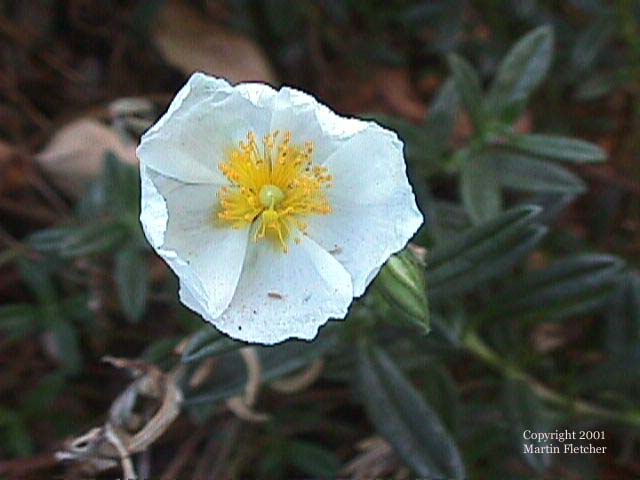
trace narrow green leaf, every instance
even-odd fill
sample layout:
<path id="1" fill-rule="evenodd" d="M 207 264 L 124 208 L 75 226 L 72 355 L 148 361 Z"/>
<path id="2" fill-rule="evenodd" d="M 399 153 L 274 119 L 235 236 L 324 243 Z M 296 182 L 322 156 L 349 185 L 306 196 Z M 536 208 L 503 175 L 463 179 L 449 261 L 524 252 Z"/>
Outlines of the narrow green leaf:
<path id="1" fill-rule="evenodd" d="M 63 227 L 45 230 L 35 233 L 28 238 L 28 243 L 36 250 L 46 253 L 54 253 L 66 258 L 71 258 L 107 252 L 123 241 L 127 235 L 126 227 L 110 221 L 97 221 L 88 225 Z"/>
<path id="2" fill-rule="evenodd" d="M 2 434 L 0 437 L 0 443 L 12 456 L 21 457 L 26 457 L 32 455 L 34 451 L 34 445 L 28 428 L 20 414 L 17 412 L 0 407 L 0 430 Z"/>
<path id="3" fill-rule="evenodd" d="M 247 346 L 246 343 L 234 340 L 220 333 L 212 327 L 206 327 L 194 335 L 188 343 L 183 352 L 181 359 L 182 363 L 193 363 L 207 358 L 224 354 Z"/>
<path id="4" fill-rule="evenodd" d="M 533 319 L 556 320 L 598 309 L 611 299 L 616 290 L 616 283 L 624 264 L 617 256 L 584 254 L 567 258 L 552 265 L 545 270 L 526 273 L 518 279 L 512 280 L 494 299 L 484 318 L 496 320 L 506 318 L 513 322 L 515 318 L 523 319 Z"/>
<path id="5" fill-rule="evenodd" d="M 502 199 L 495 162 L 489 156 L 481 155 L 470 156 L 462 165 L 459 180 L 460 196 L 465 209 L 474 224 L 481 224 L 497 216 L 502 208 Z"/>
<path id="6" fill-rule="evenodd" d="M 41 262 L 30 261 L 23 258 L 18 261 L 19 269 L 22 278 L 41 305 L 51 305 L 57 303 L 58 299 L 58 295 L 51 277 L 51 272 L 47 262 L 39 261 Z"/>
<path id="7" fill-rule="evenodd" d="M 120 161 L 112 152 L 108 152 L 105 156 L 103 174 L 101 178 L 105 200 L 104 204 L 108 212 L 112 213 L 114 217 L 120 220 L 126 215 L 132 213 L 137 214 L 139 206 L 139 178 L 138 169 L 132 165 Z"/>
<path id="8" fill-rule="evenodd" d="M 579 73 L 585 72 L 593 66 L 595 61 L 612 38 L 615 31 L 616 24 L 615 19 L 608 15 L 603 15 L 582 31 L 575 41 L 571 54 L 571 63 L 574 69 Z"/>
<path id="9" fill-rule="evenodd" d="M 138 321 L 144 313 L 146 308 L 149 286 L 149 280 L 148 267 L 145 256 L 145 252 L 133 246 L 129 246 L 116 254 L 115 259 L 114 277 L 119 300 L 124 313 L 131 321 Z"/>
<path id="10" fill-rule="evenodd" d="M 307 365 L 336 347 L 337 342 L 335 332 L 325 328 L 313 342 L 291 340 L 275 346 L 267 347 L 255 347 L 261 363 L 261 378 L 264 383 L 291 373 Z M 237 355 L 230 353 L 229 355 L 219 356 L 220 366 L 217 370 L 218 373 L 212 383 L 205 386 L 199 391 L 187 396 L 185 404 L 189 406 L 200 405 L 209 410 L 217 402 L 238 394 L 243 391 L 246 381 L 246 368 Z"/>
<path id="11" fill-rule="evenodd" d="M 464 465 L 456 444 L 433 409 L 428 405 L 389 357 L 379 349 L 362 344 L 359 347 L 358 361 L 358 377 L 363 401 L 370 419 L 378 430 L 394 447 L 399 455 L 415 472 L 418 476 L 430 478 L 453 478 L 457 479 L 466 477 Z"/>
<path id="12" fill-rule="evenodd" d="M 424 126 L 420 125 L 416 125 L 399 118 L 387 115 L 378 114 L 368 116 L 372 119 L 384 126 L 391 129 L 396 132 L 405 144 L 405 155 L 409 163 L 420 168 L 425 167 L 424 163 L 425 156 L 432 159 L 436 157 L 439 153 L 436 145 L 430 144 L 425 132 Z M 438 165 L 428 165 L 435 170 L 439 169 Z"/>
<path id="13" fill-rule="evenodd" d="M 73 235 L 77 228 L 72 226 L 68 226 L 66 227 L 59 227 L 41 230 L 32 234 L 27 237 L 27 243 L 34 249 L 40 252 L 46 253 L 59 251 L 63 244 L 68 241 L 67 239 Z"/>
<path id="14" fill-rule="evenodd" d="M 455 126 L 456 116 L 460 99 L 456 89 L 454 80 L 450 77 L 442 86 L 431 103 L 428 109 L 429 114 L 426 123 L 425 131 L 428 144 L 437 143 L 439 152 L 445 149 L 452 134 Z"/>
<path id="15" fill-rule="evenodd" d="M 513 267 L 538 245 L 547 232 L 547 227 L 539 225 L 527 225 L 521 230 L 506 238 L 496 245 L 494 249 L 487 253 L 485 258 L 481 258 L 465 265 L 464 262 L 474 255 L 470 253 L 462 259 L 463 263 L 458 263 L 445 267 L 438 271 L 434 272 L 434 276 L 430 276 L 434 284 L 429 290 L 429 299 L 434 302 L 465 293 L 485 284 L 487 280 L 497 278 Z"/>
<path id="16" fill-rule="evenodd" d="M 480 131 L 484 130 L 485 116 L 483 95 L 481 82 L 477 72 L 465 59 L 455 54 L 450 54 L 447 58 L 453 77 L 456 90 L 476 129 Z"/>
<path id="17" fill-rule="evenodd" d="M 524 155 L 511 152 L 496 152 L 494 156 L 499 183 L 507 188 L 532 192 L 568 194 L 576 195 L 585 191 L 585 184 L 581 179 L 566 169 L 558 165 Z"/>
<path id="18" fill-rule="evenodd" d="M 504 391 L 504 397 L 506 405 L 506 411 L 512 440 L 519 452 L 530 465 L 539 472 L 542 472 L 551 465 L 551 454 L 528 452 L 525 447 L 532 446 L 538 447 L 546 445 L 534 441 L 528 442 L 523 439 L 523 433 L 527 430 L 534 432 L 543 432 L 554 431 L 542 404 L 528 386 L 524 382 L 508 380 L 505 384 Z"/>
<path id="19" fill-rule="evenodd" d="M 80 372 L 82 368 L 82 355 L 80 349 L 80 344 L 77 331 L 74 325 L 67 321 L 59 318 L 48 328 L 52 335 L 55 346 L 57 358 L 65 372 L 70 375 L 74 375 Z"/>
<path id="20" fill-rule="evenodd" d="M 524 226 L 530 224 L 541 211 L 539 207 L 532 205 L 524 205 L 509 210 L 486 225 L 471 228 L 455 241 L 442 245 L 438 245 L 432 250 L 431 255 L 427 262 L 427 270 L 432 272 L 444 264 L 456 259 L 466 252 L 471 251 L 479 247 L 483 247 L 477 256 L 483 257 L 486 249 L 497 240 L 510 235 Z"/>
<path id="21" fill-rule="evenodd" d="M 429 294 L 432 301 L 444 293 L 452 294 L 466 291 L 480 282 L 492 277 L 508 268 L 529 250 L 535 246 L 544 233 L 544 229 L 531 225 L 541 210 L 537 206 L 521 206 L 508 211 L 487 223 L 470 229 L 447 243 L 436 245 L 427 261 L 427 280 L 430 285 Z"/>
<path id="22" fill-rule="evenodd" d="M 422 389 L 428 402 L 439 415 L 448 430 L 455 433 L 458 427 L 459 409 L 460 405 L 458 389 L 456 382 L 446 366 L 434 359 L 425 370 L 424 383 Z"/>
<path id="23" fill-rule="evenodd" d="M 0 306 L 0 329 L 4 333 L 6 341 L 14 341 L 25 337 L 36 330 L 39 310 L 38 307 L 27 304 L 12 304 Z"/>
<path id="24" fill-rule="evenodd" d="M 622 352 L 631 345 L 635 345 L 640 344 L 640 274 L 636 271 L 632 271 L 625 274 L 621 277 L 617 292 L 614 297 L 610 307 L 606 310 L 605 345 L 608 351 L 613 352 Z"/>
<path id="25" fill-rule="evenodd" d="M 637 399 L 640 395 L 640 371 L 637 367 L 640 363 L 640 345 L 636 343 L 627 346 L 619 350 L 606 355 L 604 361 L 593 368 L 578 375 L 575 383 L 580 395 L 584 395 L 600 397 L 609 404 L 626 409 L 637 409 Z"/>
<path id="26" fill-rule="evenodd" d="M 602 162 L 607 159 L 607 154 L 601 147 L 583 140 L 553 135 L 535 134 L 528 134 L 524 135 L 514 135 L 507 139 L 506 146 L 511 147 L 524 152 L 551 159 L 576 163 L 591 163 Z"/>
<path id="27" fill-rule="evenodd" d="M 544 26 L 532 31 L 520 39 L 511 49 L 504 58 L 499 66 L 495 77 L 489 89 L 487 104 L 490 111 L 499 118 L 504 119 L 507 115 L 511 121 L 520 115 L 513 112 L 514 105 L 519 113 L 521 113 L 531 92 L 544 80 L 549 69 L 553 55 L 554 34 L 550 27 Z"/>
<path id="28" fill-rule="evenodd" d="M 337 478 L 340 467 L 340 462 L 337 456 L 332 452 L 319 445 L 310 442 L 302 441 L 286 442 L 284 451 L 293 466 L 305 474 L 315 478 Z"/>
<path id="29" fill-rule="evenodd" d="M 598 72 L 587 78 L 578 85 L 574 94 L 574 96 L 577 100 L 590 101 L 595 100 L 608 95 L 625 83 L 624 73 L 619 70 L 612 72 Z"/>

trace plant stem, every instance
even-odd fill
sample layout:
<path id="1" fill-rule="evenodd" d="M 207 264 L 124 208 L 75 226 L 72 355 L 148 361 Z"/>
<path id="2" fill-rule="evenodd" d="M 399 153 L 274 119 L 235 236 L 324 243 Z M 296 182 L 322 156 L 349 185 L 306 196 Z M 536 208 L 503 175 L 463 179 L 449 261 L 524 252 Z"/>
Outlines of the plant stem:
<path id="1" fill-rule="evenodd" d="M 532 390 L 540 399 L 566 409 L 577 415 L 597 417 L 640 427 L 640 411 L 619 412 L 607 409 L 581 400 L 577 400 L 553 390 L 502 357 L 489 346 L 473 331 L 468 331 L 463 340 L 463 345 L 472 353 L 509 379 L 527 382 Z"/>

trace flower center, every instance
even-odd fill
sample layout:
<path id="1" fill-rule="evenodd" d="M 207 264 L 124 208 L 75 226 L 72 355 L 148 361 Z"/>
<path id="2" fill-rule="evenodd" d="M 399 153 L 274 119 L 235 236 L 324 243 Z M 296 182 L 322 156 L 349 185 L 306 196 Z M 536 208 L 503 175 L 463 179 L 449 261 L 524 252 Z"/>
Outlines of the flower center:
<path id="1" fill-rule="evenodd" d="M 253 241 L 268 238 L 280 244 L 283 251 L 287 252 L 287 241 L 294 231 L 306 232 L 306 225 L 303 221 L 304 217 L 311 214 L 329 214 L 331 210 L 325 190 L 330 187 L 331 178 L 325 167 L 314 166 L 312 159 L 313 144 L 309 142 L 302 146 L 292 145 L 290 132 L 283 133 L 281 141 L 277 131 L 265 136 L 260 149 L 254 132 L 248 132 L 246 142 L 242 142 L 229 153 L 227 161 L 221 164 L 219 168 L 232 184 L 224 187 L 218 193 L 220 205 L 218 218 L 222 223 L 235 228 L 246 228 L 257 222 Z M 293 240 L 299 242 L 301 238 L 297 237 Z"/>
<path id="2" fill-rule="evenodd" d="M 274 185 L 268 184 L 264 184 L 260 189 L 259 196 L 260 202 L 264 208 L 272 208 L 280 203 L 284 200 L 285 196 L 281 189 Z"/>

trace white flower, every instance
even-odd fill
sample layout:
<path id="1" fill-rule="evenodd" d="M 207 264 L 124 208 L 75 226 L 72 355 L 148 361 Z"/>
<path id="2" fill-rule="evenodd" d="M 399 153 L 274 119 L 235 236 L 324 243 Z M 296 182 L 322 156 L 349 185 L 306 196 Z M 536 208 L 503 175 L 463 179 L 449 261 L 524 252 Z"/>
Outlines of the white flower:
<path id="1" fill-rule="evenodd" d="M 149 242 L 180 278 L 180 300 L 229 336 L 246 341 L 271 344 L 293 337 L 311 340 L 328 318 L 344 318 L 354 297 L 359 297 L 391 254 L 402 249 L 423 222 L 406 175 L 401 140 L 375 123 L 340 117 L 305 93 L 285 87 L 277 91 L 264 84 L 231 84 L 196 72 L 176 96 L 165 115 L 145 133 L 138 148 L 142 186 L 142 224 Z"/>

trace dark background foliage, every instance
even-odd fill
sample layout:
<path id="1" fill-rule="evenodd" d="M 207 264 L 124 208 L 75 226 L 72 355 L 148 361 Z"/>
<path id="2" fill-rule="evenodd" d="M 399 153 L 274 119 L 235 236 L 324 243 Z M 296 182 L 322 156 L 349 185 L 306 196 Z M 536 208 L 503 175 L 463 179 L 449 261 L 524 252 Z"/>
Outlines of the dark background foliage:
<path id="1" fill-rule="evenodd" d="M 148 448 L 132 458 L 138 474 L 160 478 L 308 477 L 479 478 L 630 478 L 639 476 L 640 388 L 640 280 L 637 261 L 640 242 L 640 4 L 633 0 L 394 1 L 276 0 L 168 1 L 6 0 L 0 4 L 0 394 L 0 478 L 82 478 L 82 461 L 63 465 L 52 456 L 69 439 L 105 422 L 110 406 L 131 381 L 125 372 L 100 361 L 105 356 L 136 358 L 144 365 L 182 373 L 178 385 L 185 395 L 183 414 Z M 387 267 L 343 323 L 331 322 L 314 343 L 292 342 L 256 350 L 261 390 L 245 415 L 228 405 L 250 382 L 240 344 L 219 336 L 178 302 L 176 279 L 146 245 L 138 220 L 138 177 L 133 150 L 140 134 L 156 119 L 193 69 L 237 80 L 256 80 L 308 90 L 340 113 L 372 118 L 397 130 L 404 141 L 410 177 L 426 222 L 414 240 L 427 268 L 406 252 Z M 604 432 L 591 444 L 606 448 L 605 454 L 523 454 L 523 430 L 541 432 L 560 430 Z"/>

